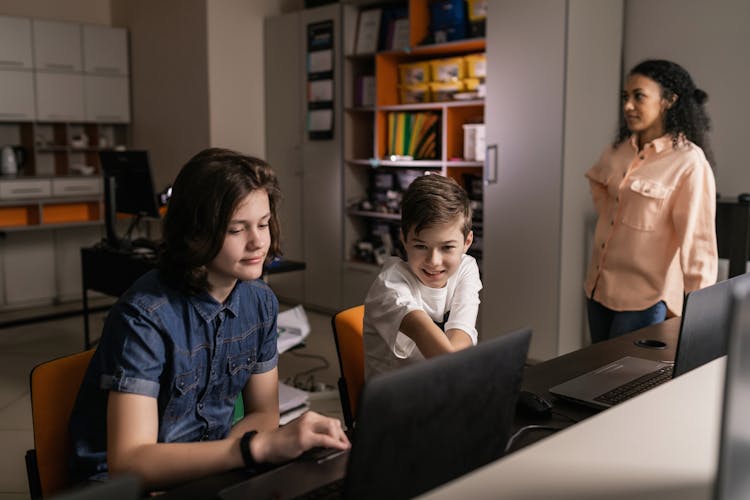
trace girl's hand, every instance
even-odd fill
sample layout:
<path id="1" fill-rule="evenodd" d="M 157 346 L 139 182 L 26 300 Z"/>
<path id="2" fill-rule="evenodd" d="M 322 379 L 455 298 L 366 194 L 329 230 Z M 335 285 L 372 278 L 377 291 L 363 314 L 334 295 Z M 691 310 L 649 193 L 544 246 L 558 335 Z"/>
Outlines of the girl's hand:
<path id="1" fill-rule="evenodd" d="M 288 424 L 272 431 L 259 432 L 251 441 L 251 452 L 257 462 L 279 463 L 293 459 L 310 449 L 316 447 L 322 447 L 343 450 L 350 448 L 350 443 L 339 420 L 327 417 L 314 412 L 308 411 L 300 417 Z"/>

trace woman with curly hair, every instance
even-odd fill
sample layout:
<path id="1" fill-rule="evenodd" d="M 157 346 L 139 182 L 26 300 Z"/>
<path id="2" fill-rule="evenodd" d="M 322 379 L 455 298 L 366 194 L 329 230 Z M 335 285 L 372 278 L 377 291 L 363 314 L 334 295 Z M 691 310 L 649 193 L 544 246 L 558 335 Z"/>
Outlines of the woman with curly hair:
<path id="1" fill-rule="evenodd" d="M 592 342 L 602 341 L 680 314 L 685 294 L 716 282 L 718 260 L 715 227 L 715 183 L 706 136 L 710 122 L 703 106 L 708 95 L 696 86 L 688 72 L 678 64 L 664 60 L 647 60 L 634 67 L 629 73 L 622 94 L 622 120 L 615 143 L 607 147 L 595 165 L 586 173 L 598 216 L 591 258 L 584 286 L 588 302 L 588 317 Z"/>

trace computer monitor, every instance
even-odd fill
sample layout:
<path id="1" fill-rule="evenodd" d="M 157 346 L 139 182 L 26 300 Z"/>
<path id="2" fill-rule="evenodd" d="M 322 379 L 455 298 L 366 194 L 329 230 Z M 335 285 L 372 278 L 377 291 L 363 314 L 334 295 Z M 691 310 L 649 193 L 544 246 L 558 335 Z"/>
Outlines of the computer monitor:
<path id="1" fill-rule="evenodd" d="M 143 150 L 129 150 L 127 151 L 103 151 L 99 153 L 104 177 L 105 201 L 105 219 L 107 234 L 107 243 L 111 246 L 119 248 L 122 243 L 116 234 L 116 213 L 123 213 L 132 215 L 136 217 L 134 223 L 144 216 L 159 218 L 159 206 L 148 158 L 148 152 Z M 129 237 L 130 229 L 125 239 Z"/>

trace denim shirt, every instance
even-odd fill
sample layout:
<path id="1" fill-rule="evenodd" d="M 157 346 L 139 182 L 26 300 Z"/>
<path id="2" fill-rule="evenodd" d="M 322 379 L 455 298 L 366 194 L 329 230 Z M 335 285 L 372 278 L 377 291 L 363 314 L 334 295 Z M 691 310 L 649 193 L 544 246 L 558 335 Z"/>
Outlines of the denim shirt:
<path id="1" fill-rule="evenodd" d="M 239 282 L 222 305 L 207 293 L 188 295 L 168 287 L 162 280 L 157 269 L 141 277 L 113 307 L 107 317 L 100 342 L 86 373 L 71 416 L 70 427 L 73 449 L 71 471 L 76 480 L 95 479 L 106 475 L 106 415 L 109 390 L 155 397 L 158 407 L 158 442 L 190 442 L 223 439 L 230 432 L 235 400 L 253 374 L 266 372 L 276 367 L 278 358 L 276 325 L 279 301 L 263 281 Z"/>

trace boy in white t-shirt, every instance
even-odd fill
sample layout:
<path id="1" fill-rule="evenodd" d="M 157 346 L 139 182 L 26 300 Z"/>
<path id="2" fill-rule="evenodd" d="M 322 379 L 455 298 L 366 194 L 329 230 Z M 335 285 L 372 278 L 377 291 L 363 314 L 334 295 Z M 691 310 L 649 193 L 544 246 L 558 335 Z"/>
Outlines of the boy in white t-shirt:
<path id="1" fill-rule="evenodd" d="M 404 195 L 401 206 L 401 239 L 407 255 L 407 262 L 395 256 L 388 259 L 368 292 L 365 302 L 364 331 L 365 374 L 367 378 L 423 359 L 469 347 L 477 342 L 476 320 L 480 301 L 478 294 L 482 287 L 478 267 L 474 258 L 465 254 L 473 242 L 472 224 L 472 212 L 467 194 L 453 179 L 438 175 L 428 175 L 415 179 Z"/>

